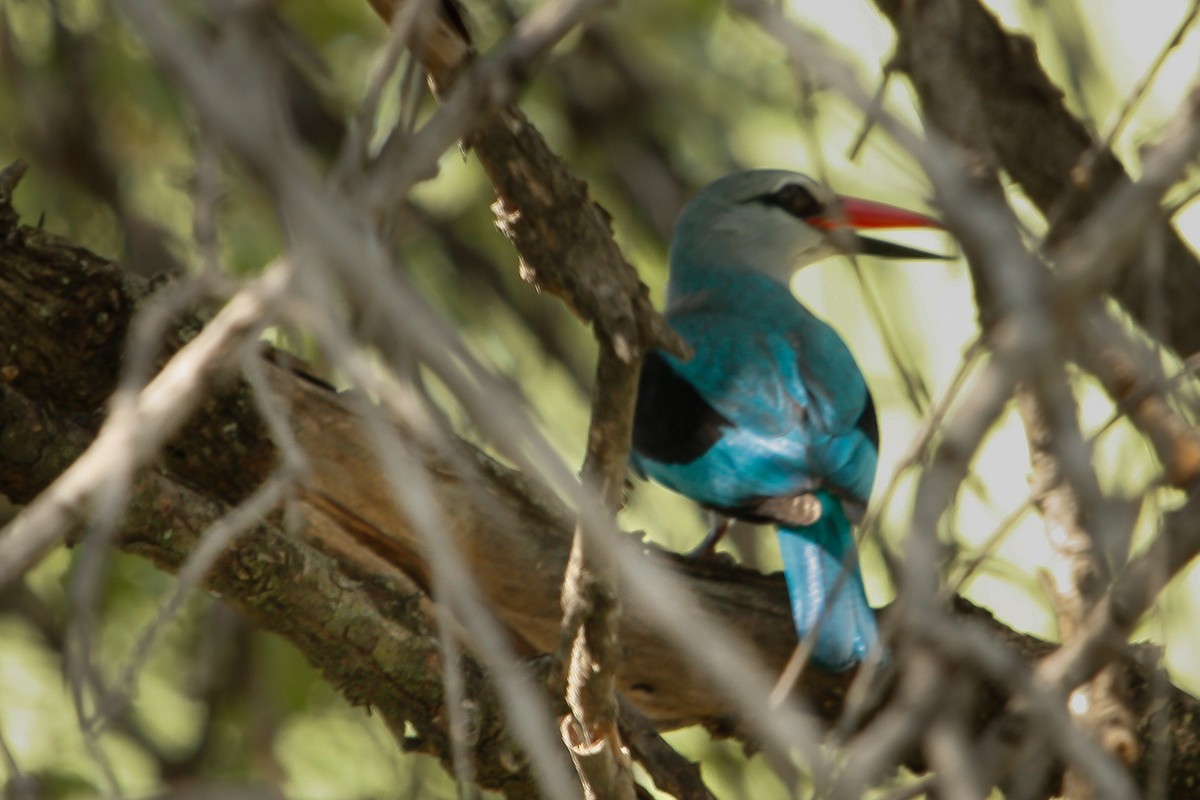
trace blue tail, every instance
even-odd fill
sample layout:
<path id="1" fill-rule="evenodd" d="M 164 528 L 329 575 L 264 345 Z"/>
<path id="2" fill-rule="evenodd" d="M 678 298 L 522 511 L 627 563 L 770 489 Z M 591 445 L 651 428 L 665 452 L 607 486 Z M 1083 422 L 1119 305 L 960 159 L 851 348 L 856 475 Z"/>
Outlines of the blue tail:
<path id="1" fill-rule="evenodd" d="M 863 661 L 879 639 L 874 612 L 867 603 L 850 524 L 839 501 L 824 492 L 818 492 L 822 506 L 822 517 L 811 526 L 777 529 L 796 630 L 802 639 L 819 626 L 811 661 L 826 670 L 843 671 Z"/>

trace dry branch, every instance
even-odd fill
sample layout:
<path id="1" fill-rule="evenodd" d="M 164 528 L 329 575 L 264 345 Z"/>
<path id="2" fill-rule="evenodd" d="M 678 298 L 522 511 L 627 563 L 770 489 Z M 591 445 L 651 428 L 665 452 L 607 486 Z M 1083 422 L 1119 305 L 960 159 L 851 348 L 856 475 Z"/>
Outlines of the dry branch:
<path id="1" fill-rule="evenodd" d="M 499 195 L 494 207 L 500 229 L 511 239 L 521 259 L 521 275 L 540 290 L 553 292 L 593 326 L 600 345 L 586 460 L 581 474 L 612 510 L 621 504 L 637 378 L 644 353 L 656 345 L 679 351 L 682 346 L 650 304 L 647 290 L 614 243 L 607 214 L 589 198 L 586 185 L 568 171 L 510 98 L 512 87 L 541 50 L 534 42 L 559 39 L 552 32 L 568 29 L 599 3 L 563 4 L 543 9 L 546 20 L 527 20 L 526 31 L 542 30 L 541 38 L 514 36 L 514 45 L 489 59 L 488 71 L 468 72 L 474 61 L 467 34 L 452 5 L 443 4 L 415 29 L 411 44 L 442 95 L 450 93 L 449 106 L 470 91 L 486 104 L 481 108 L 474 104 L 473 128 L 464 144 L 476 152 Z M 562 587 L 563 622 L 558 652 L 571 715 L 562 719 L 561 730 L 583 782 L 586 797 L 632 798 L 633 782 L 617 725 L 616 675 L 623 657 L 619 631 L 620 606 L 613 570 L 589 543 L 588 522 L 578 521 Z M 371 3 L 384 19 L 411 12 L 412 4 Z M 443 46 L 458 37 L 462 47 Z M 390 155 L 385 149 L 382 159 L 385 169 Z M 427 39 L 441 44 L 428 48 Z"/>
<path id="2" fill-rule="evenodd" d="M 574 520 L 541 490 L 464 442 L 434 452 L 410 420 L 385 433 L 421 460 L 420 488 L 445 515 L 434 524 L 415 524 L 381 447 L 380 419 L 292 371 L 264 366 L 277 399 L 292 411 L 296 441 L 312 471 L 293 503 L 300 522 L 293 532 L 268 519 L 255 536 L 236 542 L 208 583 L 265 625 L 292 637 L 351 699 L 378 705 L 399 736 L 406 718 L 422 733 L 417 745 L 459 765 L 464 696 L 474 707 L 469 776 L 518 797 L 531 792 L 531 778 L 502 737 L 502 703 L 483 682 L 481 662 L 496 671 L 478 613 L 465 613 L 460 595 L 446 592 L 445 562 L 430 543 L 430 532 L 453 541 L 518 647 L 526 656 L 551 651 L 559 640 L 558 596 Z M 531 17 L 485 63 L 475 61 L 461 21 L 449 2 L 440 13 L 396 18 L 397 39 L 407 36 L 447 100 L 434 119 L 413 136 L 396 129 L 362 195 L 384 216 L 451 141 L 464 134 L 498 188 L 500 220 L 519 252 L 524 275 L 594 323 L 603 349 L 588 464 L 611 502 L 621 482 L 633 376 L 644 348 L 675 342 L 611 239 L 607 218 L 510 100 L 534 64 L 598 2 L 552 3 Z M 10 208 L 0 208 L 1 233 L 18 269 L 0 274 L 0 311 L 12 310 L 0 333 L 33 344 L 0 373 L 0 420 L 4 424 L 0 490 L 26 501 L 57 477 L 95 434 L 105 399 L 116 384 L 118 340 L 146 289 L 83 257 L 86 275 L 61 299 L 52 293 L 62 278 L 38 265 L 53 262 L 63 243 L 17 226 Z M 935 726 L 927 753 L 949 788 L 981 780 L 958 739 L 997 720 L 1010 694 L 1038 704 L 1025 722 L 1045 722 L 1077 752 L 1091 745 L 1070 724 L 1048 686 L 1070 688 L 1112 657 L 1128 658 L 1122 638 L 1161 588 L 1164 573 L 1136 566 L 1120 578 L 1072 649 L 1060 650 L 1055 679 L 1039 685 L 1026 665 L 1042 660 L 1050 647 L 1006 630 L 984 613 L 959 602 L 957 619 L 908 614 L 900 700 L 889 709 L 898 725 L 873 727 L 876 758 L 843 782 L 848 787 L 877 778 L 908 754 L 913 728 L 926 718 Z M 325 215 L 321 203 L 330 200 L 293 157 L 289 136 L 270 115 L 250 124 L 232 108 L 262 109 L 271 90 L 228 68 L 227 55 L 261 56 L 247 36 L 260 21 L 248 16 L 229 26 L 219 59 L 206 71 L 210 50 L 144 1 L 126 1 L 149 43 L 208 123 L 226 135 L 232 152 L 262 176 L 303 245 L 315 245 L 366 308 L 395 313 L 409 297 L 388 276 L 380 248 L 346 216 Z M 201 417 L 164 452 L 158 471 L 140 474 L 121 545 L 178 571 L 198 532 L 268 474 L 276 453 L 244 385 L 205 397 Z M 611 599 L 626 601 L 620 636 L 627 655 L 616 680 L 625 702 L 660 728 L 696 722 L 721 732 L 736 731 L 731 696 L 701 677 L 705 649 L 684 656 L 668 642 L 639 582 L 612 585 L 616 572 L 592 584 L 603 603 L 583 604 L 566 632 L 595 631 L 598 690 L 575 710 L 585 734 L 594 723 L 616 742 L 611 681 L 617 651 Z M 794 642 L 782 581 L 724 565 L 678 565 L 707 611 L 748 638 L 770 670 L 779 671 Z M 1016 294 L 1005 299 L 1022 314 L 998 315 L 1026 344 L 1054 328 L 1039 266 L 1022 251 Z M 1173 742 L 1171 796 L 1184 796 L 1198 747 L 1186 729 L 1195 701 L 1175 691 L 1165 727 Z M 848 678 L 809 673 L 799 689 L 821 718 L 835 720 L 841 711 Z M 45 326 L 58 313 L 88 322 L 87 302 L 105 301 L 105 332 L 80 344 Z M 1156 543 L 1176 567 L 1197 548 L 1191 503 Z M 1133 714 L 1147 737 L 1153 670 L 1143 663 L 1130 663 Z M 953 673 L 963 706 L 952 715 L 906 716 L 905 699 L 928 712 L 941 702 L 942 679 Z M 470 652 L 463 660 L 464 695 L 451 690 L 455 660 L 444 646 L 452 636 L 462 636 Z M 410 321 L 395 330 L 420 340 L 415 353 L 435 367 L 439 343 Z M 659 743 L 627 713 L 622 728 L 646 761 Z M 449 612 L 440 608 L 441 638 L 430 635 L 432 594 L 454 609 L 465 630 L 450 631 Z M 1071 197 L 1052 213 L 1068 233 L 1082 215 Z M 669 779 L 700 797 L 704 788 L 677 762 Z M 922 576 L 933 600 L 936 553 L 929 553 Z M 59 387 L 55 375 L 78 380 L 74 365 L 96 385 Z M 943 489 L 957 489 L 955 465 L 940 474 Z M 974 126 L 997 123 L 968 117 L 969 136 L 987 135 Z M 1001 689 L 970 679 L 979 668 Z M 55 409 L 74 404 L 75 416 L 64 422 Z M 905 4 L 910 15 L 939 4 Z M 989 647 L 971 648 L 984 630 Z M 1097 175 L 1111 172 L 1102 152 Z M 611 777 L 612 753 L 599 772 Z M 372 1 L 384 14 L 389 0 Z"/>
<path id="3" fill-rule="evenodd" d="M 353 701 L 387 709 L 390 723 L 411 718 L 424 738 L 411 744 L 449 759 L 448 734 L 438 728 L 442 695 L 435 636 L 429 631 L 428 567 L 415 534 L 395 506 L 357 419 L 346 402 L 320 383 L 269 365 L 272 387 L 292 412 L 298 438 L 309 459 L 313 475 L 299 496 L 300 536 L 288 536 L 272 520 L 238 542 L 209 578 L 208 585 L 264 627 L 287 635 Z M 14 227 L 0 232 L 0 338 L 23 343 L 17 351 L 40 354 L 9 365 L 0 395 L 0 492 L 26 502 L 64 470 L 94 436 L 106 394 L 116 385 L 119 347 L 105 337 L 86 337 L 59 327 L 59 319 L 82 319 L 102 306 L 114 332 L 123 331 L 146 289 L 112 265 L 34 228 Z M 551 652 L 558 641 L 560 583 L 568 556 L 573 522 L 563 508 L 519 476 L 463 443 L 460 452 L 481 470 L 467 479 L 443 459 L 426 454 L 442 508 L 452 511 L 450 529 L 491 603 L 527 655 Z M 260 480 L 270 471 L 274 450 L 241 386 L 204 399 L 200 415 L 167 449 L 158 469 L 142 475 L 122 532 L 122 547 L 177 570 L 206 524 L 222 515 L 232 502 L 231 489 Z M 737 730 L 729 703 L 668 645 L 640 608 L 631 605 L 622 620 L 622 639 L 628 651 L 618 682 L 624 696 L 660 729 L 699 723 L 726 734 Z M 671 559 L 711 614 L 739 631 L 770 670 L 780 671 L 791 653 L 794 637 L 783 580 L 723 564 L 680 564 Z M 1200 766 L 1200 740 L 1192 729 L 1200 704 L 1179 690 L 1171 691 L 1166 729 L 1172 743 L 1169 797 L 1190 797 L 1187 782 Z M 1035 663 L 1051 646 L 1008 630 L 983 611 L 960 601 L 957 620 L 1003 642 L 1026 663 Z M 816 714 L 829 721 L 838 717 L 849 678 L 812 672 L 799 685 Z M 480 783 L 508 790 L 529 778 L 493 748 L 474 748 Z M 1157 679 L 1149 657 L 1132 665 L 1131 703 L 1143 739 L 1152 729 L 1149 686 Z M 485 720 L 499 719 L 497 707 L 469 667 L 471 691 Z M 1001 695 L 981 699 L 970 722 L 978 730 L 1002 708 Z"/>
<path id="4" fill-rule="evenodd" d="M 977 0 L 931 0 L 915 3 L 875 0 L 890 19 L 899 37 L 894 65 L 911 77 L 929 125 L 957 147 L 960 159 L 978 176 L 991 176 L 1002 169 L 1015 180 L 1050 222 L 1048 241 L 1060 257 L 1088 253 L 1090 289 L 1108 290 L 1139 321 L 1179 353 L 1192 353 L 1200 343 L 1191 307 L 1200 284 L 1200 265 L 1158 208 L 1162 193 L 1177 180 L 1196 149 L 1196 95 L 1187 99 L 1161 149 L 1179 151 L 1180 161 L 1159 171 L 1152 155 L 1142 180 L 1135 186 L 1106 143 L 1096 142 L 1063 103 L 1060 90 L 1045 76 L 1030 39 L 1006 33 Z M 1041 422 L 1056 412 L 1042 388 L 1043 405 L 1025 404 L 1032 436 L 1048 447 L 1035 453 L 1035 467 L 1053 469 L 1043 478 L 1059 485 L 1052 492 L 1068 508 L 1046 518 L 1071 545 L 1071 579 L 1059 576 L 1065 591 L 1059 625 L 1069 642 L 1040 667 L 1041 678 L 1088 703 L 1083 716 L 1105 748 L 1127 763 L 1138 756 L 1119 688 L 1124 674 L 1116 663 L 1095 674 L 1119 653 L 1127 635 L 1166 579 L 1190 559 L 1197 548 L 1194 493 L 1183 510 L 1170 518 L 1154 545 L 1178 560 L 1140 558 L 1112 581 L 1103 572 L 1094 541 L 1112 539 L 1086 456 L 1072 468 L 1062 435 L 1039 436 Z M 1189 488 L 1195 485 L 1195 430 L 1171 410 L 1154 375 L 1133 377 L 1134 363 L 1157 364 L 1124 357 L 1129 347 L 1102 312 L 1092 308 L 1077 313 L 1092 324 L 1074 326 L 1075 343 L 1057 339 L 1057 349 L 1068 350 L 1100 378 L 1116 402 L 1131 405 L 1136 423 L 1153 442 L 1173 485 Z M 1069 797 L 1090 797 L 1112 788 L 1099 779 L 1088 780 L 1072 767 L 1066 788 Z M 1165 321 L 1155 315 L 1153 297 L 1172 297 Z M 982 295 L 979 313 L 986 329 L 994 317 Z M 1129 590 L 1151 573 L 1161 577 L 1153 586 Z M 1059 318 L 1070 319 L 1077 309 L 1060 308 Z M 1097 326 L 1106 326 L 1108 343 L 1096 335 Z M 1073 412 L 1066 417 L 1077 440 Z M 1068 305 L 1082 295 L 1065 294 Z"/>
<path id="5" fill-rule="evenodd" d="M 1064 241 L 1113 191 L 1131 182 L 1123 165 L 1106 149 L 1093 156 L 1093 138 L 1064 105 L 1061 90 L 1045 75 L 1031 39 L 1004 31 L 994 16 L 975 0 L 875 0 L 875 5 L 891 20 L 898 36 L 896 64 L 913 82 L 927 123 L 956 143 L 962 144 L 978 164 L 998 168 L 1010 175 L 1054 226 L 1050 241 Z M 1200 262 L 1161 214 L 1144 230 L 1146 242 L 1161 242 L 1163 248 L 1143 247 L 1114 270 L 1109 290 L 1134 318 L 1153 331 L 1160 321 L 1150 317 L 1148 299 L 1159 293 L 1173 299 L 1162 333 L 1164 342 L 1183 355 L 1200 350 L 1200 326 L 1194 325 L 1196 298 L 1200 298 Z M 1088 160 L 1092 165 L 1085 175 L 1079 167 Z M 1161 258 L 1162 269 L 1146 260 Z"/>

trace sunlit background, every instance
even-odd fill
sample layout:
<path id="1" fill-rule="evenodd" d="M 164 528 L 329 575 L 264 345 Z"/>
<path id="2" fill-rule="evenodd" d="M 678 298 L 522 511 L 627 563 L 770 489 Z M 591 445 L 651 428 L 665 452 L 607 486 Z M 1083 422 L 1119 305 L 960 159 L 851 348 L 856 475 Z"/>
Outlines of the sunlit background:
<path id="1" fill-rule="evenodd" d="M 105 761 L 127 797 L 148 797 L 172 779 L 162 768 L 202 758 L 206 777 L 236 785 L 275 786 L 299 800 L 375 797 L 452 797 L 454 789 L 435 761 L 402 754 L 382 722 L 341 700 L 287 643 L 259 633 L 220 605 L 196 596 L 149 660 L 129 720 L 99 737 L 105 760 L 86 748 L 62 674 L 62 635 L 71 556 L 59 551 L 30 575 L 26 586 L 0 599 L 0 728 L 22 770 L 43 779 L 51 797 L 87 797 L 103 791 Z M 613 104 L 603 75 L 588 75 L 570 38 L 557 61 L 526 91 L 523 104 L 535 123 L 612 214 L 624 250 L 660 301 L 669 223 L 687 191 L 738 167 L 778 166 L 824 176 L 840 191 L 923 209 L 928 191 L 915 164 L 882 133 L 873 132 L 855 159 L 850 150 L 862 127 L 861 114 L 830 93 L 816 94 L 807 114 L 781 50 L 759 28 L 711 1 L 664 0 L 614 5 L 597 23 L 646 93 L 635 114 L 596 121 L 587 116 Z M 475 161 L 449 151 L 438 176 L 415 194 L 422 223 L 402 227 L 397 258 L 454 322 L 481 357 L 523 390 L 528 405 L 570 464 L 582 460 L 592 354 L 590 335 L 552 298 L 538 296 L 518 280 L 514 253 L 492 225 L 490 188 Z M 6 0 L 0 9 L 25 77 L 0 81 L 0 119 L 34 126 L 56 93 L 52 77 L 66 55 L 54 52 L 54 10 L 76 43 L 95 97 L 95 141 L 121 164 L 120 188 L 131 208 L 168 230 L 176 257 L 193 264 L 191 185 L 197 136 L 189 113 L 152 67 L 137 40 L 98 0 Z M 975 333 L 971 288 L 960 262 L 890 265 L 863 259 L 858 266 L 832 259 L 795 277 L 794 291 L 847 338 L 874 391 L 884 439 L 876 497 L 897 483 L 881 513 L 883 539 L 894 544 L 904 531 L 914 474 L 894 474 L 922 415 L 883 344 L 889 341 L 917 382 L 935 401 L 948 385 Z M 1106 134 L 1123 103 L 1189 10 L 1188 0 L 1131 3 L 1015 0 L 987 2 L 1008 27 L 1030 33 L 1047 70 L 1091 130 Z M 991 435 L 944 533 L 961 549 L 958 565 L 988 551 L 962 591 L 1013 627 L 1054 638 L 1053 614 L 1037 575 L 1051 560 L 1040 522 L 1027 507 L 1029 467 L 1024 432 L 1012 413 Z M 285 0 L 278 8 L 327 67 L 323 87 L 340 113 L 351 111 L 362 96 L 385 32 L 364 1 Z M 23 217 L 112 258 L 125 247 L 111 210 L 37 157 L 12 123 L 0 123 L 0 162 L 31 157 L 33 169 L 16 198 Z M 1094 385 L 1078 382 L 1085 432 L 1094 433 L 1104 488 L 1135 501 L 1148 496 L 1142 541 L 1172 496 L 1155 488 L 1158 466 L 1123 420 L 1105 429 L 1113 408 Z M 790 13 L 856 66 L 860 80 L 873 91 L 892 47 L 891 28 L 866 1 L 792 0 Z M 115 676 L 173 581 L 136 558 L 115 560 L 103 607 L 99 663 Z M 231 272 L 253 273 L 279 253 L 282 238 L 270 209 L 236 165 L 229 164 L 220 233 L 223 263 Z M 1200 689 L 1199 572 L 1192 568 L 1177 578 L 1139 633 L 1162 644 L 1174 681 L 1193 691 Z M 1183 98 L 1200 62 L 1200 33 L 1192 31 L 1172 54 L 1114 142 L 1130 170 Z M 706 781 L 723 798 L 788 796 L 759 764 L 748 767 L 739 747 L 684 730 L 670 740 L 704 765 Z M 671 548 L 686 549 L 697 542 L 707 522 L 693 505 L 654 486 L 637 485 L 622 523 Z M 768 571 L 779 568 L 772 537 L 739 532 L 729 545 L 738 557 Z M 483 48 L 503 35 L 508 23 L 502 2 L 466 3 Z M 869 594 L 878 605 L 892 593 L 873 544 L 864 548 Z M 887 89 L 887 108 L 918 125 L 909 87 L 898 78 Z M 1193 205 L 1175 217 L 1180 232 L 1194 244 L 1200 236 L 1200 207 Z M 1043 226 L 1026 201 L 1012 198 L 1034 236 Z M 932 235 L 918 244 L 953 253 L 953 243 Z M 209 718 L 205 698 L 212 692 L 223 698 Z M 669 171 L 681 184 L 655 180 L 655 169 Z M 639 173 L 638 164 L 651 155 L 660 166 Z M 1014 514 L 1017 520 L 1003 537 L 994 536 Z M 538 3 L 511 3 L 518 16 Z"/>

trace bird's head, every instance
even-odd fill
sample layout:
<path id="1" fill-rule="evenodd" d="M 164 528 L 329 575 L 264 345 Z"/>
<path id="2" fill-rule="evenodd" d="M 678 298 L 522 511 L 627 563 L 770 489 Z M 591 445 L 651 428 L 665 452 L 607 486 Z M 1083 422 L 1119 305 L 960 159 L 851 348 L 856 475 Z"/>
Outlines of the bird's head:
<path id="1" fill-rule="evenodd" d="M 687 204 L 678 220 L 671 247 L 673 264 L 701 264 L 768 273 L 785 282 L 795 270 L 836 253 L 856 253 L 891 258 L 940 259 L 944 256 L 860 235 L 860 229 L 942 227 L 931 217 L 880 203 L 836 195 L 807 175 L 783 170 L 754 170 L 731 174 L 708 185 Z"/>

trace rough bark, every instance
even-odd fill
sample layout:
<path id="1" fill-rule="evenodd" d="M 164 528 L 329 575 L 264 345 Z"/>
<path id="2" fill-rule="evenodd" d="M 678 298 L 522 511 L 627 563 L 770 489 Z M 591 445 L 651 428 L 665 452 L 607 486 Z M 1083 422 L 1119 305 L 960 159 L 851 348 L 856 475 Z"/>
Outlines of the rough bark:
<path id="1" fill-rule="evenodd" d="M 346 402 L 321 383 L 279 366 L 268 366 L 272 386 L 287 407 L 314 472 L 295 502 L 299 528 L 289 532 L 274 518 L 240 539 L 209 577 L 208 586 L 263 626 L 290 638 L 350 700 L 379 708 L 400 735 L 402 720 L 412 720 L 422 738 L 409 744 L 449 760 L 436 637 L 431 634 L 427 571 L 416 536 L 393 504 L 368 440 Z M 113 265 L 37 229 L 13 225 L 0 232 L 0 341 L 9 342 L 0 376 L 0 490 L 18 502 L 30 499 L 89 443 L 119 370 L 119 337 L 147 289 Z M 528 656 L 552 651 L 559 641 L 559 593 L 574 524 L 568 513 L 529 482 L 464 442 L 457 454 L 473 467 L 469 475 L 442 457 L 426 454 L 440 503 L 450 514 L 451 531 L 494 608 Z M 157 469 L 141 475 L 122 533 L 122 547 L 177 570 L 203 529 L 271 468 L 274 449 L 254 414 L 245 386 L 235 385 L 207 399 L 197 419 L 173 443 Z M 636 606 L 629 606 L 621 626 L 627 656 L 617 681 L 625 699 L 660 729 L 700 723 L 721 734 L 737 731 L 728 703 L 674 652 Z M 782 670 L 795 640 L 782 578 L 719 563 L 687 564 L 653 552 L 685 573 L 699 603 L 742 635 L 772 670 Z M 1194 725 L 1200 703 L 1173 687 L 1164 706 L 1152 707 L 1157 678 L 1150 649 L 1129 660 L 1131 705 L 1145 754 L 1153 731 L 1162 730 L 1171 742 L 1167 797 L 1191 797 L 1191 778 L 1200 770 L 1200 739 Z M 530 780 L 508 746 L 477 746 L 479 782 L 521 797 Z M 980 626 L 1033 663 L 1053 646 L 1005 628 L 986 611 L 959 600 L 955 606 L 962 624 Z M 798 687 L 821 718 L 833 720 L 839 715 L 850 677 L 809 671 Z M 480 743 L 502 736 L 499 710 L 473 662 L 468 662 L 469 694 L 478 705 Z M 981 729 L 1002 710 L 1004 697 L 994 692 L 980 701 L 970 722 Z M 60 321 L 71 318 L 84 328 L 108 325 L 106 336 L 83 335 Z"/>

